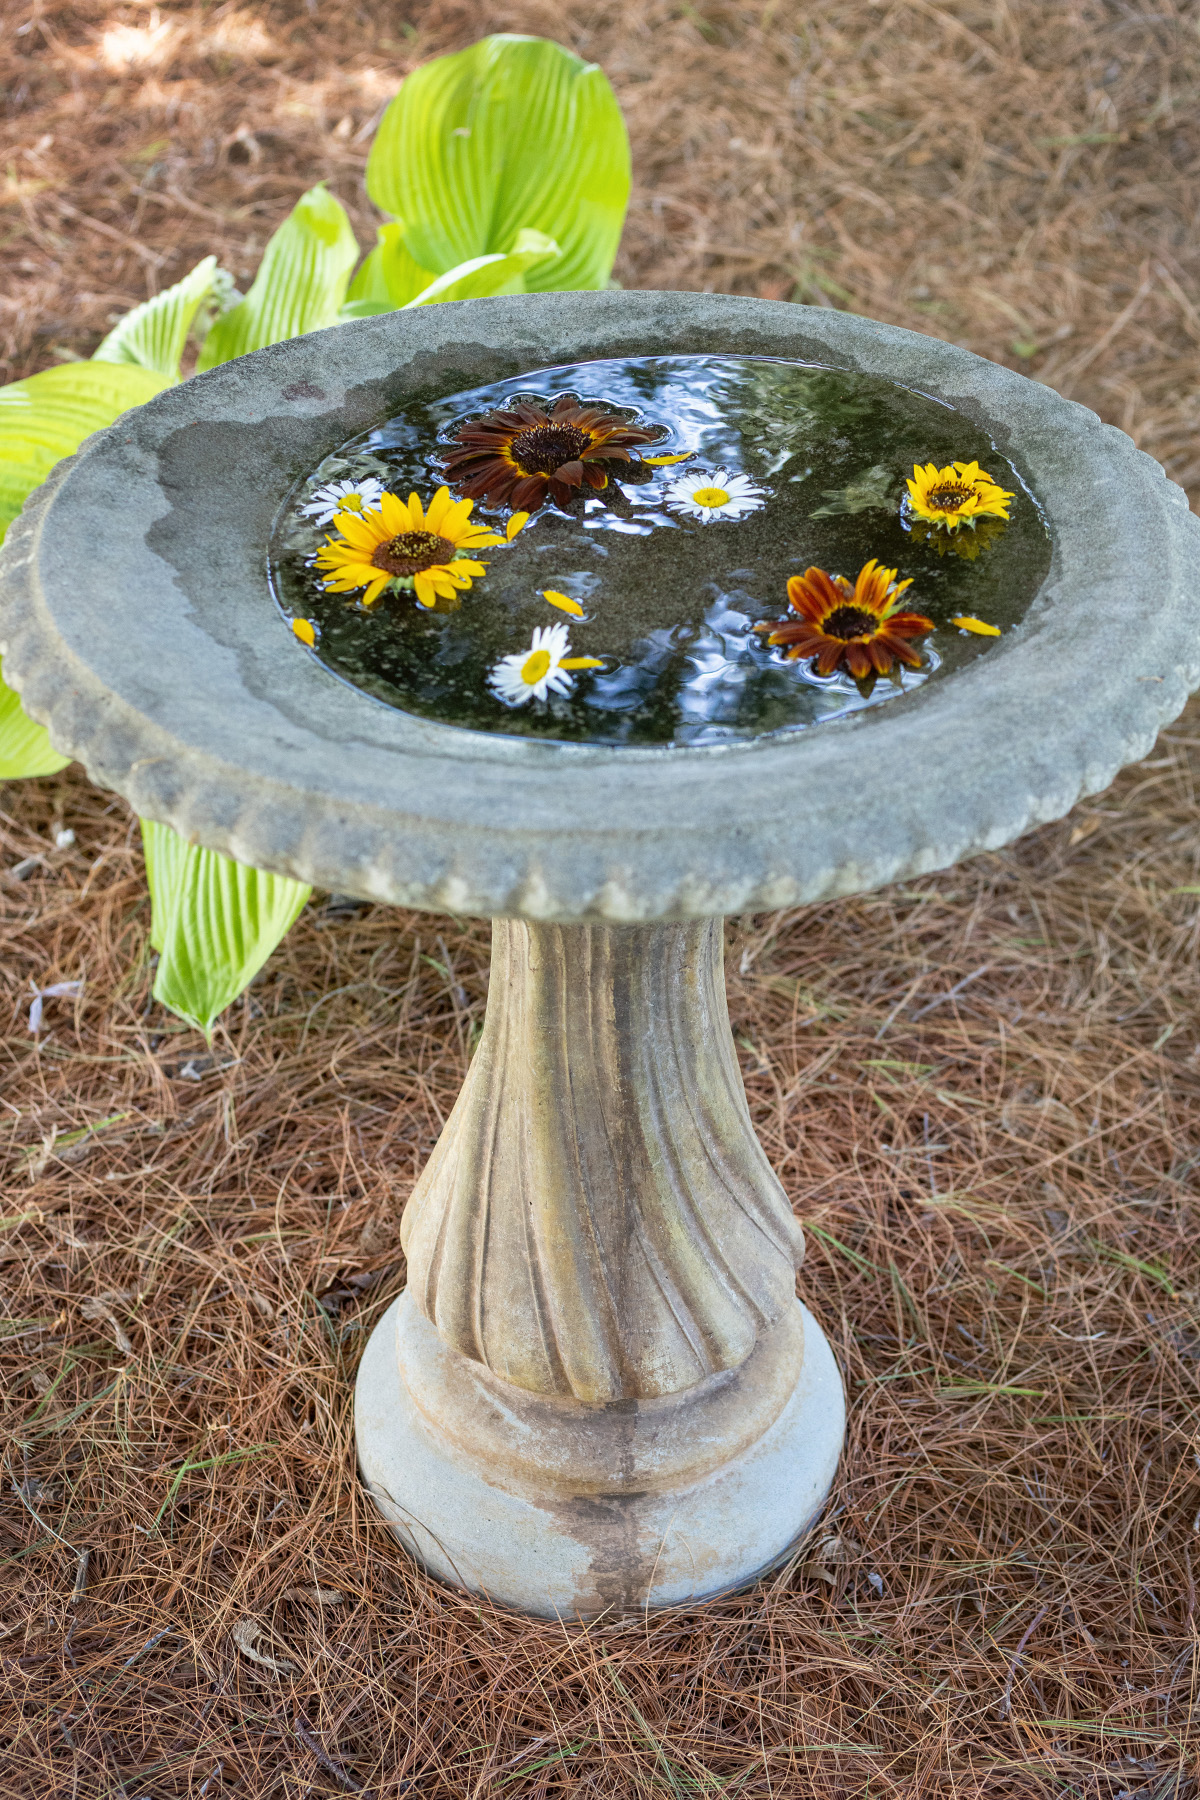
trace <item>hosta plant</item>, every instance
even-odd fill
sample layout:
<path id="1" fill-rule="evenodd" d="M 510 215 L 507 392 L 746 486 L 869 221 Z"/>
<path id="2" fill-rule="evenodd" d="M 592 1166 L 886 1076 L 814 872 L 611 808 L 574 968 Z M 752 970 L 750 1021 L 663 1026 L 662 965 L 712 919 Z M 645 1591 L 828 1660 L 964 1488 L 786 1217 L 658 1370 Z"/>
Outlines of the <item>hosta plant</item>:
<path id="1" fill-rule="evenodd" d="M 72 362 L 0 388 L 0 537 L 34 487 L 87 437 L 180 379 L 189 343 L 198 340 L 197 373 L 290 337 L 354 318 L 452 300 L 535 291 L 602 288 L 609 283 L 630 189 L 629 149 L 620 109 L 603 73 L 551 41 L 498 34 L 422 66 L 406 78 L 384 115 L 367 163 L 367 192 L 387 218 L 356 274 L 359 248 L 344 208 L 321 184 L 306 192 L 266 246 L 256 277 L 243 298 L 210 255 L 176 284 L 124 315 L 88 361 Z M 311 891 L 304 883 L 251 868 L 183 840 L 165 824 L 142 821 L 146 866 L 152 904 L 151 942 L 159 957 L 153 995 L 181 1017 L 208 1032 L 218 1014 L 242 992 L 291 926 Z M 50 774 L 67 764 L 3 679 L 0 668 L 0 779 Z"/>

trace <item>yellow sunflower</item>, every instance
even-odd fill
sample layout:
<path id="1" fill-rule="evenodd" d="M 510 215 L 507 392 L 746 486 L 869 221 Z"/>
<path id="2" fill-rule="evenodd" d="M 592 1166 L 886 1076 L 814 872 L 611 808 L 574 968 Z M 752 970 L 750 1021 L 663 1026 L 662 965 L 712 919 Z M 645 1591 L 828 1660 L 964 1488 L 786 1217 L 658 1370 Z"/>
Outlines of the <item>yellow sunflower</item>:
<path id="1" fill-rule="evenodd" d="M 973 529 L 977 521 L 985 517 L 1007 520 L 1013 493 L 1004 490 L 976 463 L 956 462 L 940 468 L 933 464 L 914 465 L 914 477 L 907 480 L 908 506 L 913 516 L 945 531 L 954 532 L 964 525 Z"/>
<path id="2" fill-rule="evenodd" d="M 418 494 L 412 493 L 406 503 L 390 492 L 382 493 L 377 510 L 337 512 L 332 524 L 340 537 L 327 539 L 315 557 L 327 590 L 341 593 L 363 588 L 362 603 L 370 607 L 388 584 L 397 579 L 411 580 L 418 605 L 433 609 L 442 601 L 449 611 L 460 604 L 460 590 L 470 589 L 472 578 L 486 573 L 486 565 L 458 553 L 505 542 L 503 536 L 468 523 L 473 500 L 452 501 L 447 486 L 438 489 L 425 512 Z"/>

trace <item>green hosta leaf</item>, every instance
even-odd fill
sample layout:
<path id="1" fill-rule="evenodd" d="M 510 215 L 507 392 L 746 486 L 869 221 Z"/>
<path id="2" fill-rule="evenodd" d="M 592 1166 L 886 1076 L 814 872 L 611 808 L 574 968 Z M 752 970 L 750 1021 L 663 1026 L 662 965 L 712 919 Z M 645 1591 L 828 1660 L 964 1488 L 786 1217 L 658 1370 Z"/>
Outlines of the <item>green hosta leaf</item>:
<path id="1" fill-rule="evenodd" d="M 45 479 L 57 462 L 74 452 L 88 435 L 113 423 L 121 414 L 174 384 L 171 377 L 129 364 L 83 361 L 52 368 L 0 389 L 0 537 L 20 510 L 28 494 Z"/>
<path id="2" fill-rule="evenodd" d="M 499 34 L 420 67 L 406 78 L 384 116 L 368 161 L 367 186 L 373 201 L 398 219 L 408 251 L 419 265 L 443 273 L 483 255 L 513 250 L 519 230 L 530 227 L 551 236 L 561 248 L 561 258 L 529 268 L 526 280 L 528 290 L 604 288 L 610 275 L 628 200 L 630 177 L 628 140 L 618 104 L 602 71 L 546 39 Z"/>
<path id="3" fill-rule="evenodd" d="M 211 255 L 203 259 L 183 280 L 126 313 L 94 352 L 94 360 L 135 365 L 178 379 L 183 352 L 196 315 L 213 293 L 218 269 L 217 257 Z"/>
<path id="4" fill-rule="evenodd" d="M 141 823 L 152 909 L 151 942 L 160 957 L 153 991 L 155 999 L 208 1034 L 214 1019 L 244 990 L 291 927 L 312 890 L 306 884 L 244 865 L 213 851 L 188 843 L 165 825 L 143 819 Z"/>
<path id="5" fill-rule="evenodd" d="M 562 258 L 558 245 L 542 232 L 525 228 L 518 233 L 512 250 L 507 254 L 494 253 L 474 258 L 432 279 L 413 262 L 397 236 L 386 247 L 381 243 L 371 256 L 379 258 L 374 273 L 355 298 L 354 287 L 341 315 L 343 319 L 372 316 L 390 311 L 440 302 L 523 292 L 527 291 L 528 273 L 538 265 Z M 411 283 L 413 274 L 424 278 L 418 291 L 396 299 Z M 396 268 L 398 278 L 388 281 L 388 264 Z M 379 232 L 398 233 L 399 227 L 392 225 Z M 368 258 L 358 276 L 362 275 L 372 260 Z"/>
<path id="6" fill-rule="evenodd" d="M 245 298 L 214 323 L 205 340 L 197 365 L 198 371 L 214 367 L 237 356 L 336 323 L 352 269 L 358 257 L 358 247 L 346 212 L 320 183 L 305 194 L 268 243 L 255 279 Z"/>
<path id="7" fill-rule="evenodd" d="M 51 774 L 66 766 L 71 759 L 61 755 L 53 749 L 45 729 L 30 719 L 23 710 L 15 692 L 0 680 L 0 781 Z"/>
<path id="8" fill-rule="evenodd" d="M 448 271 L 439 277 L 407 304 L 414 307 L 440 302 L 524 292 L 528 290 L 529 273 L 542 265 L 551 264 L 562 257 L 558 245 L 543 233 L 529 228 L 518 233 L 513 250 L 507 254 L 494 254 L 475 258 Z"/>
<path id="9" fill-rule="evenodd" d="M 421 268 L 409 253 L 404 242 L 402 228 L 393 222 L 378 228 L 376 245 L 356 273 L 348 289 L 347 301 L 342 310 L 342 318 L 369 316 L 399 309 L 418 296 L 436 278 L 434 271 Z"/>
<path id="10" fill-rule="evenodd" d="M 61 459 L 72 454 L 88 435 L 113 423 L 123 413 L 173 384 L 171 377 L 129 365 L 83 362 L 56 367 L 0 388 L 0 540 L 27 497 Z M 70 761 L 52 748 L 45 729 L 28 718 L 15 693 L 0 680 L 0 780 L 51 774 Z"/>

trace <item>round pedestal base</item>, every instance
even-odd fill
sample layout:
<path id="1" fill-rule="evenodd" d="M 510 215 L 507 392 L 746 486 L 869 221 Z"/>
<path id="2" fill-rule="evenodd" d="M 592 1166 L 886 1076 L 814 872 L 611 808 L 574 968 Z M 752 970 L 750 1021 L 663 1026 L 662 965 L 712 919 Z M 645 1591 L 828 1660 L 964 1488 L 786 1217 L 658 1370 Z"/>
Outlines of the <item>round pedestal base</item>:
<path id="1" fill-rule="evenodd" d="M 797 1301 L 805 1345 L 797 1381 L 777 1417 L 755 1441 L 690 1483 L 685 1474 L 652 1489 L 572 1493 L 560 1470 L 541 1486 L 435 1431 L 401 1376 L 397 1341 L 417 1325 L 413 1303 L 405 1293 L 378 1323 L 364 1354 L 355 1391 L 358 1461 L 368 1489 L 404 1547 L 435 1577 L 532 1615 L 585 1619 L 698 1600 L 745 1584 L 780 1560 L 815 1518 L 833 1480 L 844 1434 L 844 1399 L 841 1379 L 829 1345 L 812 1315 Z"/>

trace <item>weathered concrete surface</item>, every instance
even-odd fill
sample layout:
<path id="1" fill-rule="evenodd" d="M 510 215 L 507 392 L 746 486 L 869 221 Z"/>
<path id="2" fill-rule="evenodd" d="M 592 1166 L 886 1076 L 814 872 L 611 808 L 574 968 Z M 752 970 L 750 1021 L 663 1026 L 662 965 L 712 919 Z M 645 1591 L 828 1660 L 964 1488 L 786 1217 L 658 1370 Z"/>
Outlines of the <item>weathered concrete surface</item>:
<path id="1" fill-rule="evenodd" d="M 57 744 L 148 816 L 247 861 L 372 899 L 477 915 L 634 920 L 774 909 L 920 874 L 1005 842 L 1106 786 L 1122 764 L 1143 755 L 1200 680 L 1200 526 L 1179 489 L 1121 433 L 1043 386 L 949 344 L 837 311 L 723 296 L 627 292 L 531 295 L 442 305 L 348 324 L 258 352 L 171 389 L 86 445 L 31 501 L 0 552 L 0 646 L 6 676 Z M 1055 543 L 1052 571 L 1025 620 L 986 656 L 945 682 L 815 731 L 726 746 L 642 748 L 568 746 L 462 731 L 387 709 L 296 651 L 262 578 L 269 525 L 297 476 L 352 433 L 372 426 L 433 386 L 444 392 L 568 360 L 656 352 L 711 352 L 800 358 L 891 377 L 961 407 L 989 431 L 1044 505 Z"/>
<path id="2" fill-rule="evenodd" d="M 586 1619 L 689 1601 L 744 1584 L 782 1558 L 818 1512 L 836 1469 L 844 1427 L 843 1389 L 831 1351 L 810 1312 L 794 1302 L 805 1346 L 801 1373 L 775 1418 L 758 1438 L 697 1478 L 653 1468 L 653 1431 L 647 1433 L 647 1453 L 625 1479 L 618 1467 L 606 1487 L 573 1489 L 569 1479 L 548 1481 L 536 1430 L 525 1413 L 525 1431 L 513 1433 L 513 1449 L 499 1473 L 489 1455 L 497 1402 L 476 1398 L 482 1432 L 476 1450 L 431 1426 L 401 1374 L 427 1390 L 426 1359 L 439 1359 L 439 1341 L 406 1293 L 384 1316 L 366 1347 L 356 1391 L 356 1432 L 362 1477 L 400 1540 L 432 1574 L 455 1585 L 540 1616 Z M 614 1431 L 662 1402 L 619 1402 L 603 1408 Z M 443 1348 L 464 1367 L 459 1386 L 464 1424 L 473 1401 L 471 1364 Z M 550 1437 L 557 1433 L 560 1402 L 524 1397 L 528 1409 L 545 1408 Z M 523 1472 L 516 1449 L 523 1443 L 530 1455 Z"/>
<path id="3" fill-rule="evenodd" d="M 726 1006 L 720 920 L 637 926 L 541 925 L 501 920 L 495 924 L 485 1027 L 454 1110 L 404 1212 L 403 1239 L 413 1297 L 448 1343 L 519 1387 L 591 1401 L 644 1399 L 685 1389 L 746 1359 L 759 1337 L 792 1303 L 803 1239 L 784 1194 L 752 1130 Z"/>
<path id="4" fill-rule="evenodd" d="M 784 1553 L 820 1506 L 836 1467 L 845 1413 L 839 1374 L 817 1325 L 794 1300 L 803 1236 L 753 1130 L 728 1020 L 720 920 L 613 926 L 496 921 L 486 1023 L 457 1104 L 404 1212 L 410 1284 L 404 1300 L 375 1329 L 358 1378 L 358 1457 L 372 1492 L 405 1541 L 434 1572 L 533 1612 L 583 1616 L 701 1596 L 744 1581 Z"/>

